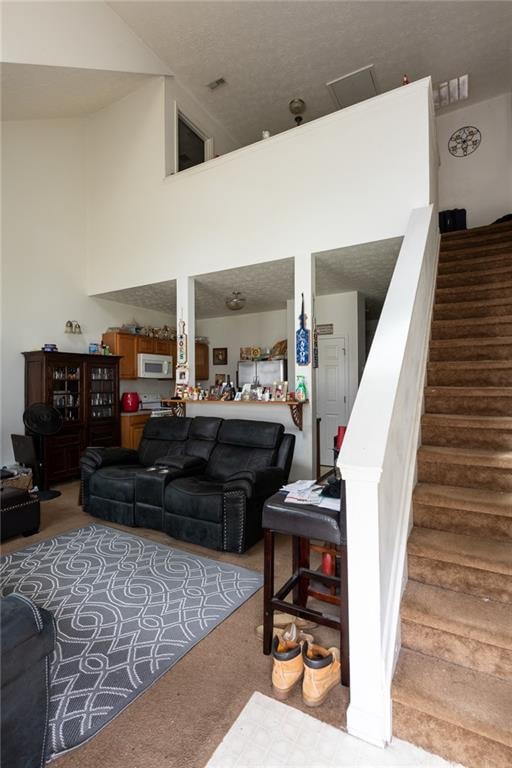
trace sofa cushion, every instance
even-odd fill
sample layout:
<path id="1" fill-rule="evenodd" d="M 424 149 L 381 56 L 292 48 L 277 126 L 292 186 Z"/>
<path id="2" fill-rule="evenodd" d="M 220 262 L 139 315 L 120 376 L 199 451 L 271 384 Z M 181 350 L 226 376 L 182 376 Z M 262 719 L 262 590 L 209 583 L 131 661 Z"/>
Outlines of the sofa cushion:
<path id="1" fill-rule="evenodd" d="M 190 456 L 198 457 L 207 461 L 210 456 L 212 451 L 215 446 L 219 430 L 223 420 L 215 417 L 204 417 L 198 416 L 193 419 L 185 446 L 185 453 Z"/>
<path id="2" fill-rule="evenodd" d="M 218 442 L 211 455 L 206 472 L 209 478 L 218 482 L 223 482 L 236 472 L 242 470 L 260 470 L 274 465 L 284 430 L 283 425 L 266 422 L 259 422 L 247 420 L 230 420 L 223 422 L 219 431 Z"/>
<path id="3" fill-rule="evenodd" d="M 179 455 L 183 454 L 189 431 L 191 419 L 184 417 L 165 416 L 167 417 L 150 418 L 146 423 L 139 449 L 139 461 L 144 466 L 151 466 L 158 458 L 168 455 Z"/>
<path id="4" fill-rule="evenodd" d="M 189 477 L 177 479 L 167 486 L 165 493 L 165 510 L 177 515 L 221 524 L 223 515 L 223 484 L 213 482 L 205 477 Z"/>
<path id="5" fill-rule="evenodd" d="M 137 473 L 143 469 L 142 465 L 122 465 L 120 466 L 109 466 L 98 469 L 90 478 L 90 494 L 114 501 L 129 503 L 134 502 L 135 490 L 135 480 Z"/>
<path id="6" fill-rule="evenodd" d="M 278 449 L 284 432 L 284 426 L 278 423 L 237 419 L 224 420 L 219 430 L 218 443 L 248 447 L 267 449 Z"/>

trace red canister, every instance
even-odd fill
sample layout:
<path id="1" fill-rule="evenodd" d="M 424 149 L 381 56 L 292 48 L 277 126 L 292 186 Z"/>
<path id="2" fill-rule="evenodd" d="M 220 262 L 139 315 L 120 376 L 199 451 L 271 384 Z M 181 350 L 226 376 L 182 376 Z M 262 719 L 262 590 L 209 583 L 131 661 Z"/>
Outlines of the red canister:
<path id="1" fill-rule="evenodd" d="M 139 408 L 141 400 L 137 392 L 126 392 L 122 394 L 121 402 L 122 412 L 136 412 Z"/>

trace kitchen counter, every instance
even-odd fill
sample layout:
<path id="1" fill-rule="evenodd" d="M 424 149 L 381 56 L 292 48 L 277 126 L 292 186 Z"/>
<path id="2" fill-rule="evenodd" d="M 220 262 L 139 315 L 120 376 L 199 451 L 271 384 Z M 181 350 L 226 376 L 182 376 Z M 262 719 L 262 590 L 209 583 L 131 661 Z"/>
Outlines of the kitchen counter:
<path id="1" fill-rule="evenodd" d="M 253 407 L 262 408 L 267 407 L 273 410 L 277 407 L 284 407 L 289 409 L 292 420 L 296 428 L 301 432 L 303 427 L 303 407 L 308 401 L 299 402 L 294 400 L 281 401 L 237 400 L 226 401 L 218 400 L 190 400 L 166 399 L 162 401 L 162 406 L 170 410 L 174 411 L 175 415 L 181 416 L 185 416 L 189 408 L 193 409 L 197 408 L 206 409 L 210 406 L 213 406 L 212 411 L 223 406 L 229 409 L 249 408 Z"/>

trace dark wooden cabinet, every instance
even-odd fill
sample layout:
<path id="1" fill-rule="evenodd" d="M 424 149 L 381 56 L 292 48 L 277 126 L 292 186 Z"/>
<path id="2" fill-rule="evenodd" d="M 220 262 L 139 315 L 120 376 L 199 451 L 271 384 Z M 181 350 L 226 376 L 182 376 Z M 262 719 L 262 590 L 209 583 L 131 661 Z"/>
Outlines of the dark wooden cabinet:
<path id="1" fill-rule="evenodd" d="M 200 382 L 204 384 L 209 379 L 209 345 L 203 342 L 196 342 L 195 349 L 196 384 Z"/>
<path id="2" fill-rule="evenodd" d="M 46 485 L 79 476 L 79 462 L 81 454 L 88 445 L 113 446 L 120 444 L 119 385 L 119 357 L 69 353 L 35 351 L 23 353 L 25 358 L 25 408 L 36 402 L 44 402 L 57 408 L 63 417 L 62 430 L 56 435 L 42 439 L 43 462 L 45 474 L 44 481 Z"/>

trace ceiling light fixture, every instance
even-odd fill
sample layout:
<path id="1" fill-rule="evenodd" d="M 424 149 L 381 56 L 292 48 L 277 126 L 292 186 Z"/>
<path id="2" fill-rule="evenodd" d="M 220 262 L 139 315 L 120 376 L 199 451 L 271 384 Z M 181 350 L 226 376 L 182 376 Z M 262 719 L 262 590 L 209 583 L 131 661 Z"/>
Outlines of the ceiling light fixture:
<path id="1" fill-rule="evenodd" d="M 306 110 L 306 104 L 304 100 L 300 98 L 293 98 L 289 103 L 289 111 L 294 117 L 297 127 L 302 123 L 303 119 L 302 115 Z"/>
<path id="2" fill-rule="evenodd" d="M 232 291 L 232 297 L 225 300 L 226 307 L 234 312 L 243 308 L 246 302 L 246 298 L 238 291 Z"/>

